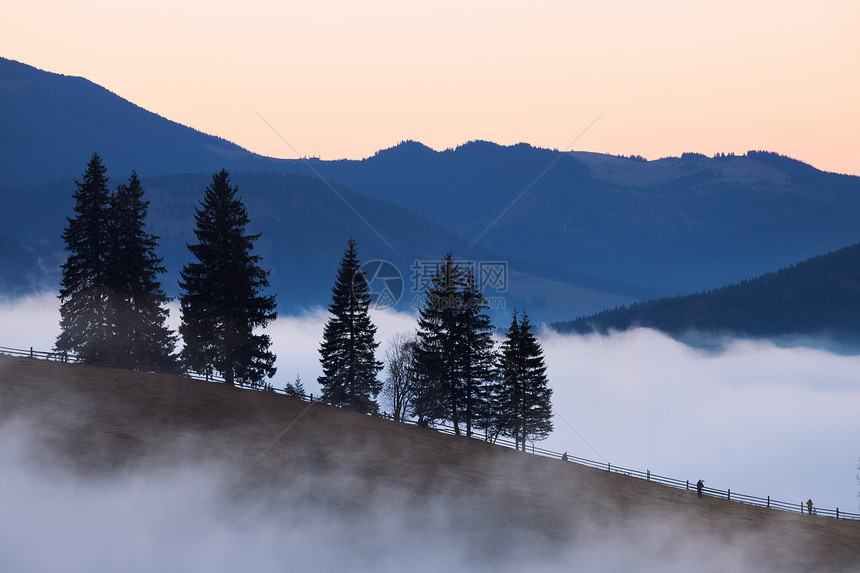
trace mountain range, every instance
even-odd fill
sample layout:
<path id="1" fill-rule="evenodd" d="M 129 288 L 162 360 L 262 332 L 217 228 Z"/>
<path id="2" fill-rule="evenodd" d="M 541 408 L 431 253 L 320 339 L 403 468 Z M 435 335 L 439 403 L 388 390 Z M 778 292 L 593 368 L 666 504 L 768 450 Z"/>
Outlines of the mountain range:
<path id="1" fill-rule="evenodd" d="M 161 238 L 160 251 L 168 270 L 163 283 L 171 295 L 192 234 L 193 213 L 214 170 L 227 168 L 248 207 L 252 231 L 263 233 L 258 246 L 283 313 L 327 304 L 336 266 L 349 236 L 356 238 L 362 260 L 389 260 L 401 273 L 405 292 L 399 307 L 408 309 L 415 299 L 415 261 L 435 261 L 450 249 L 458 260 L 506 264 L 508 280 L 487 294 L 502 306 L 494 310 L 497 322 L 516 305 L 540 321 L 559 321 L 652 298 L 687 294 L 744 280 L 860 241 L 860 178 L 823 172 L 799 161 L 767 151 L 709 157 L 693 153 L 655 160 L 477 141 L 439 152 L 409 140 L 362 160 L 276 159 L 256 155 L 226 140 L 199 132 L 146 111 L 86 79 L 50 73 L 0 58 L 0 260 L 0 290 L 13 296 L 39 289 L 56 289 L 63 254 L 60 236 L 72 206 L 72 193 L 93 151 L 101 154 L 114 187 L 136 169 L 151 201 L 149 225 Z"/>

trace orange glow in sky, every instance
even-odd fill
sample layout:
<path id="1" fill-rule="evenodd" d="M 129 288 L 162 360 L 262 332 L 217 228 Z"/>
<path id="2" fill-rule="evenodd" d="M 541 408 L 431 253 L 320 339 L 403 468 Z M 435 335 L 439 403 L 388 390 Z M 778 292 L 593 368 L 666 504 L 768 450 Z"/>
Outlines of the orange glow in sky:
<path id="1" fill-rule="evenodd" d="M 860 174 L 860 3 L 853 1 L 633 1 L 492 1 L 378 2 L 253 0 L 157 0 L 118 2 L 103 0 L 31 0 L 6 5 L 0 23 L 0 55 L 49 71 L 86 77 L 150 111 L 273 157 L 309 156 L 362 158 L 405 139 L 415 139 L 439 150 L 477 139 L 564 149 L 603 111 L 607 111 L 573 144 L 573 149 L 657 158 L 691 151 L 709 154 L 764 149 L 795 157 L 827 171 Z"/>

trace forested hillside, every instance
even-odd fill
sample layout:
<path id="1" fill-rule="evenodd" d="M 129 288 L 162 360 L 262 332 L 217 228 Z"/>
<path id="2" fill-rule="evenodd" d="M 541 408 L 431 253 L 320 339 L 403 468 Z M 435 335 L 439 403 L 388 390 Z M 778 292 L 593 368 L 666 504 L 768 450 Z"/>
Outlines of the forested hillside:
<path id="1" fill-rule="evenodd" d="M 640 326 L 657 329 L 673 335 L 681 335 L 693 331 L 760 337 L 805 336 L 825 335 L 856 346 L 860 343 L 860 243 L 816 258 L 736 284 L 691 295 L 654 300 L 602 312 L 568 322 L 558 322 L 553 325 L 559 332 L 602 333 Z"/>

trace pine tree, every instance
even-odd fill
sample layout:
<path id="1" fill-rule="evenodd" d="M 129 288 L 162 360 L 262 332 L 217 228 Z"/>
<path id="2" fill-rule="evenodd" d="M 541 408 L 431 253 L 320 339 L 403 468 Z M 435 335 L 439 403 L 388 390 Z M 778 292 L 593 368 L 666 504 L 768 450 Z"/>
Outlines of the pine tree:
<path id="1" fill-rule="evenodd" d="M 60 333 L 55 344 L 56 351 L 75 353 L 80 360 L 90 363 L 108 363 L 111 357 L 110 340 L 108 277 L 108 261 L 110 244 L 109 229 L 109 208 L 110 196 L 107 185 L 106 170 L 98 154 L 94 153 L 87 166 L 82 182 L 76 182 L 74 218 L 70 218 L 62 236 L 68 255 L 66 262 L 62 265 L 62 279 L 59 297 L 61 304 Z"/>
<path id="2" fill-rule="evenodd" d="M 332 291 L 332 302 L 329 306 L 330 317 L 325 326 L 320 352 L 323 375 L 317 379 L 322 388 L 322 400 L 354 411 L 374 414 L 378 412 L 378 405 L 375 399 L 383 385 L 376 377 L 383 364 L 376 360 L 374 353 L 379 343 L 375 341 L 376 328 L 369 318 L 370 295 L 366 278 L 361 271 L 354 240 L 350 239 L 340 265 Z"/>
<path id="3" fill-rule="evenodd" d="M 526 440 L 532 441 L 546 438 L 552 430 L 551 390 L 548 386 L 542 348 L 533 333 L 528 317 L 525 313 L 519 323 L 515 312 L 505 340 L 502 345 L 502 351 L 499 363 L 499 380 L 496 395 L 499 428 L 502 434 L 514 438 L 518 448 L 525 450 Z"/>
<path id="4" fill-rule="evenodd" d="M 473 425 L 487 429 L 489 388 L 494 379 L 496 356 L 492 337 L 493 329 L 490 319 L 486 312 L 490 305 L 477 286 L 471 266 L 467 265 L 461 294 L 462 304 L 458 314 L 459 343 L 455 347 L 458 354 L 459 369 L 462 380 L 463 421 L 466 425 L 466 435 L 471 437 Z"/>
<path id="5" fill-rule="evenodd" d="M 442 260 L 427 289 L 419 314 L 418 329 L 419 345 L 418 356 L 419 382 L 413 409 L 428 420 L 442 419 L 452 421 L 456 435 L 460 435 L 460 425 L 464 423 L 467 436 L 471 436 L 474 428 L 487 427 L 488 388 L 494 377 L 495 356 L 491 323 L 486 311 L 489 306 L 476 284 L 471 266 L 456 263 L 450 252 Z"/>
<path id="6" fill-rule="evenodd" d="M 284 394 L 288 396 L 296 397 L 302 399 L 305 397 L 305 389 L 303 383 L 302 383 L 300 374 L 297 374 L 296 379 L 294 383 L 286 382 L 284 389 Z"/>
<path id="7" fill-rule="evenodd" d="M 182 290 L 180 301 L 182 317 L 180 331 L 184 344 L 182 358 L 187 367 L 204 374 L 221 373 L 226 383 L 260 385 L 265 376 L 272 377 L 275 372 L 274 364 L 275 356 L 270 352 L 271 338 L 254 330 L 264 327 L 277 316 L 275 298 L 262 292 L 269 286 L 268 273 L 259 267 L 261 256 L 252 254 L 254 243 L 261 235 L 246 235 L 245 228 L 249 221 L 245 206 L 237 195 L 239 188 L 231 186 L 228 171 L 223 170 L 213 175 L 212 183 L 207 188 L 201 206 L 195 214 L 197 244 L 187 246 L 198 262 L 186 263 L 181 272 L 180 286 Z"/>
<path id="8" fill-rule="evenodd" d="M 458 347 L 461 341 L 460 316 L 462 312 L 462 290 L 464 283 L 464 273 L 449 251 L 443 259 L 427 287 L 419 313 L 418 326 L 419 349 L 418 353 L 419 389 L 414 404 L 414 409 L 419 418 L 429 422 L 441 419 L 451 421 L 456 435 L 460 435 L 460 428 L 463 393 Z"/>
<path id="9" fill-rule="evenodd" d="M 161 371 L 176 370 L 176 361 L 173 355 L 176 340 L 165 324 L 168 314 L 166 306 L 169 301 L 156 277 L 165 270 L 155 252 L 158 237 L 146 232 L 145 225 L 149 202 L 143 199 L 144 191 L 137 174 L 133 172 L 127 185 L 120 184 L 111 198 L 109 230 L 110 244 L 108 263 L 109 312 L 113 338 L 111 363 L 125 368 Z"/>

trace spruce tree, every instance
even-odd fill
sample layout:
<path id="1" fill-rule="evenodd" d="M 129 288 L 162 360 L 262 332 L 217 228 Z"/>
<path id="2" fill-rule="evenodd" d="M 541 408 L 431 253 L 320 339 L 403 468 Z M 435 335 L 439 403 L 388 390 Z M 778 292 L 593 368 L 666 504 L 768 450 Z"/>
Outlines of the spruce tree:
<path id="1" fill-rule="evenodd" d="M 453 255 L 449 252 L 444 257 L 427 287 L 419 313 L 418 328 L 419 349 L 418 353 L 419 391 L 414 402 L 414 410 L 421 419 L 430 422 L 441 419 L 451 421 L 456 435 L 460 435 L 461 410 L 463 405 L 463 380 L 461 374 L 458 347 L 461 342 L 462 334 L 459 321 L 462 313 L 462 291 L 465 279 L 461 266 L 454 261 Z"/>
<path id="2" fill-rule="evenodd" d="M 546 438 L 552 430 L 551 390 L 548 385 L 542 349 L 533 332 L 528 317 L 525 313 L 519 322 L 515 311 L 503 345 L 499 365 L 499 380 L 496 395 L 499 428 L 502 434 L 514 438 L 518 448 L 525 451 L 526 440 L 534 441 Z"/>
<path id="3" fill-rule="evenodd" d="M 143 199 L 144 191 L 137 174 L 132 172 L 127 185 L 120 184 L 111 198 L 109 230 L 110 244 L 108 264 L 109 310 L 113 339 L 111 364 L 127 368 L 157 371 L 167 371 L 176 369 L 176 361 L 173 355 L 176 340 L 165 324 L 168 314 L 166 306 L 169 300 L 161 288 L 157 275 L 166 272 L 155 252 L 158 237 L 145 231 L 145 224 L 149 203 Z"/>
<path id="4" fill-rule="evenodd" d="M 262 257 L 252 254 L 255 241 L 261 236 L 246 234 L 245 228 L 249 221 L 245 207 L 238 195 L 238 187 L 231 186 L 228 172 L 223 169 L 214 175 L 195 214 L 195 233 L 198 243 L 187 246 L 197 261 L 186 264 L 181 271 L 180 286 L 181 324 L 179 329 L 185 345 L 181 354 L 186 367 L 205 374 L 221 373 L 226 383 L 259 386 L 265 376 L 272 377 L 275 372 L 270 336 L 255 330 L 265 326 L 277 317 L 275 295 L 264 295 L 263 291 L 269 286 L 268 273 L 259 266 Z"/>
<path id="5" fill-rule="evenodd" d="M 493 327 L 487 312 L 489 304 L 477 286 L 471 266 L 466 266 L 461 295 L 462 304 L 458 312 L 459 341 L 455 347 L 458 355 L 459 369 L 462 382 L 463 421 L 466 425 L 466 435 L 471 437 L 473 425 L 487 429 L 489 388 L 493 381 L 495 373 L 496 356 L 492 337 Z"/>
<path id="6" fill-rule="evenodd" d="M 467 436 L 471 436 L 475 428 L 488 428 L 488 388 L 494 377 L 495 355 L 491 323 L 486 311 L 490 307 L 477 286 L 470 266 L 458 264 L 449 252 L 442 260 L 427 289 L 419 314 L 418 329 L 419 345 L 417 362 L 419 373 L 416 396 L 413 402 L 413 410 L 428 420 L 442 419 L 452 421 L 456 435 L 460 435 L 460 425 L 464 423 Z"/>
<path id="7" fill-rule="evenodd" d="M 317 379 L 322 389 L 322 399 L 334 405 L 359 412 L 377 414 L 379 406 L 375 400 L 383 385 L 376 377 L 383 364 L 377 361 L 374 354 L 379 343 L 375 341 L 376 328 L 369 318 L 370 297 L 366 276 L 361 272 L 354 239 L 349 240 L 332 289 L 332 302 L 329 306 L 330 317 L 325 326 L 320 351 L 320 359 L 324 374 Z"/>
<path id="8" fill-rule="evenodd" d="M 68 224 L 62 235 L 68 255 L 66 262 L 62 266 L 62 279 L 59 297 L 61 303 L 60 312 L 60 333 L 55 344 L 56 351 L 75 353 L 80 360 L 89 363 L 107 363 L 111 360 L 108 279 L 108 262 L 110 245 L 109 228 L 110 196 L 107 185 L 106 170 L 98 154 L 94 153 L 89 162 L 81 182 L 76 182 L 74 218 L 68 219 Z"/>
<path id="9" fill-rule="evenodd" d="M 305 389 L 301 380 L 301 376 L 297 373 L 296 379 L 294 383 L 287 382 L 284 387 L 284 394 L 288 396 L 296 397 L 304 400 L 305 394 Z"/>

